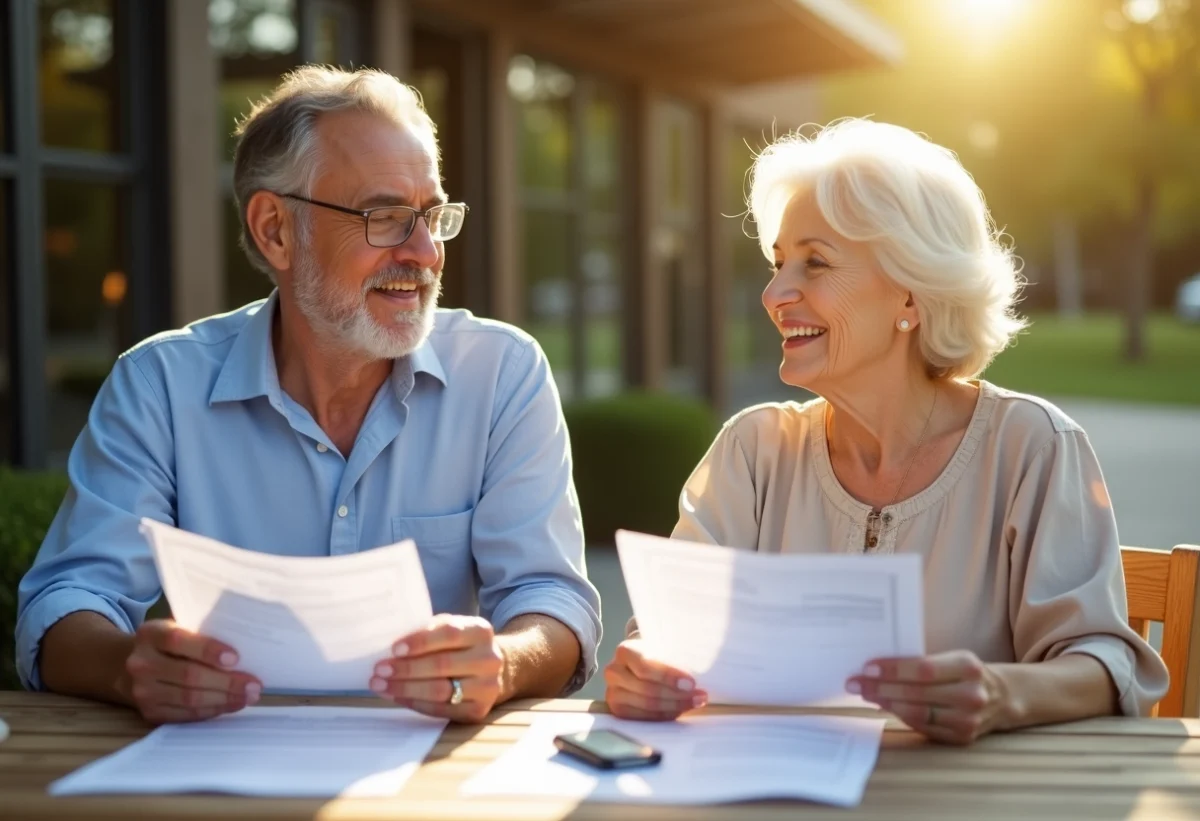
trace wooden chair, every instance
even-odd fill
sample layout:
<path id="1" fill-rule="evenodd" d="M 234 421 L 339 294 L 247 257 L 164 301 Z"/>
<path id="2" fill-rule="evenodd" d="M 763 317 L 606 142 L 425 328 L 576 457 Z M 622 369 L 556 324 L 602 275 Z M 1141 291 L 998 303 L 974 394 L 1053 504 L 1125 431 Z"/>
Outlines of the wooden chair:
<path id="1" fill-rule="evenodd" d="M 1128 613 L 1131 626 L 1144 637 L 1148 637 L 1150 621 L 1163 623 L 1161 655 L 1170 673 L 1169 690 L 1155 708 L 1154 715 L 1161 717 L 1200 717 L 1200 608 L 1197 603 L 1200 592 L 1200 545 L 1179 545 L 1169 552 L 1122 546 L 1121 553 L 1127 591 Z"/>

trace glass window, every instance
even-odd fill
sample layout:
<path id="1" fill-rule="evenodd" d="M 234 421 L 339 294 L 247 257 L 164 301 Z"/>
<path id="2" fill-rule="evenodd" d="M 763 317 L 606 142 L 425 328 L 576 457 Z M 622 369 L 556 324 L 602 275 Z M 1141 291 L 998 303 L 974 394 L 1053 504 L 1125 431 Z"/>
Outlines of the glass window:
<path id="1" fill-rule="evenodd" d="M 49 179 L 45 185 L 45 231 L 47 335 L 46 366 L 49 422 L 49 466 L 61 467 L 86 420 L 91 402 L 119 353 L 131 343 L 127 269 L 122 244 L 125 205 L 121 190 L 112 186 Z"/>
<path id="2" fill-rule="evenodd" d="M 119 0 L 38 0 L 39 43 L 39 81 L 42 139 L 47 146 L 105 152 L 119 151 L 120 75 L 114 39 L 114 12 Z"/>
<path id="3" fill-rule="evenodd" d="M 623 267 L 620 203 L 621 161 L 621 106 L 615 90 L 588 77 L 578 78 L 551 64 L 521 54 L 510 61 L 507 82 L 518 112 L 518 159 L 524 221 L 523 271 L 526 277 L 528 330 L 543 343 L 564 398 L 603 395 L 619 391 L 622 385 L 622 291 Z"/>
<path id="4" fill-rule="evenodd" d="M 679 394 L 697 395 L 702 387 L 700 382 L 703 363 L 704 328 L 705 324 L 703 290 L 693 236 L 677 229 L 665 228 L 658 232 L 656 240 L 666 295 L 665 303 L 668 363 L 665 381 L 668 390 Z"/>
<path id="5" fill-rule="evenodd" d="M 575 219 L 563 212 L 538 209 L 525 209 L 524 214 L 523 250 L 527 300 L 526 330 L 539 341 L 555 374 L 556 381 L 564 396 L 572 391 L 571 354 L 571 319 L 573 307 L 572 268 L 570 241 Z"/>
<path id="6" fill-rule="evenodd" d="M 622 333 L 621 242 L 614 230 L 593 231 L 585 243 L 581 265 L 583 281 L 583 302 L 585 314 L 585 330 L 586 370 L 585 390 L 589 396 L 603 396 L 618 392 L 622 386 Z"/>
<path id="7" fill-rule="evenodd" d="M 620 110 L 617 100 L 603 88 L 597 87 L 589 100 L 586 115 L 586 128 L 584 174 L 587 190 L 589 207 L 594 210 L 614 212 L 619 208 L 620 155 Z"/>
<path id="8" fill-rule="evenodd" d="M 449 79 L 448 72 L 440 66 L 425 66 L 413 71 L 410 80 L 413 87 L 419 92 L 425 110 L 438 128 L 439 139 L 444 139 L 448 113 L 448 93 Z"/>
<path id="9" fill-rule="evenodd" d="M 255 102 L 274 89 L 283 74 L 295 67 L 300 62 L 298 25 L 295 0 L 209 0 L 209 40 L 220 59 L 219 124 L 225 157 L 232 159 L 236 143 L 233 134 L 237 121 L 250 111 Z"/>
<path id="10" fill-rule="evenodd" d="M 701 389 L 701 376 L 704 365 L 704 315 L 703 284 L 698 256 L 698 183 L 701 171 L 699 164 L 699 118 L 693 109 L 679 102 L 666 102 L 657 110 L 655 151 L 663 200 L 659 224 L 655 228 L 655 249 L 667 292 L 665 324 L 667 335 L 668 367 L 665 381 L 669 391 L 696 395 Z"/>
<path id="11" fill-rule="evenodd" d="M 323 65 L 333 65 L 348 69 L 353 68 L 358 61 L 357 49 L 358 30 L 354 6 L 334 0 L 318 0 L 312 7 L 313 33 L 312 60 Z"/>
<path id="12" fill-rule="evenodd" d="M 268 277 L 252 265 L 241 246 L 239 241 L 241 228 L 240 219 L 236 204 L 232 196 L 227 196 L 222 211 L 224 218 L 224 240 L 225 254 L 224 261 L 226 309 L 231 310 L 239 308 L 249 303 L 269 296 L 274 287 Z"/>
<path id="13" fill-rule="evenodd" d="M 697 168 L 698 143 L 700 123 L 697 115 L 692 109 L 677 103 L 665 103 L 661 111 L 660 154 L 666 210 L 670 212 L 689 214 L 695 210 L 696 190 L 698 181 Z"/>
<path id="14" fill-rule="evenodd" d="M 520 183 L 526 189 L 565 192 L 570 188 L 570 172 L 572 145 L 570 104 L 575 85 L 573 76 L 550 64 L 539 62 L 526 55 L 518 55 L 511 60 L 507 79 L 510 91 L 518 103 L 520 167 Z"/>
<path id="15" fill-rule="evenodd" d="M 8 297 L 12 290 L 11 273 L 13 269 L 11 252 L 8 242 L 8 219 L 11 212 L 8 206 L 9 186 L 0 181 L 0 464 L 12 462 L 11 447 L 14 441 L 12 407 L 14 390 L 12 384 L 9 343 L 10 335 L 10 318 Z"/>
<path id="16" fill-rule="evenodd" d="M 8 110 L 9 97 L 8 92 L 9 83 L 8 76 L 8 65 L 9 61 L 6 57 L 0 60 L 0 153 L 8 152 L 10 144 L 9 132 L 10 122 Z M 0 9 L 0 42 L 7 51 L 9 40 L 9 22 L 8 17 L 9 11 L 8 4 L 1 4 Z"/>
<path id="17" fill-rule="evenodd" d="M 600 396 L 615 393 L 622 388 L 622 314 L 623 250 L 620 213 L 621 145 L 621 106 L 611 88 L 598 84 L 588 86 L 584 116 L 583 155 L 583 175 L 588 213 L 586 217 L 587 230 L 582 249 L 581 269 L 585 326 L 584 339 L 586 368 L 585 389 L 589 396 Z"/>
<path id="18" fill-rule="evenodd" d="M 325 65 L 339 65 L 342 50 L 340 44 L 343 37 L 341 22 L 337 16 L 332 14 L 321 14 L 316 18 L 314 36 L 314 58 L 316 62 Z"/>

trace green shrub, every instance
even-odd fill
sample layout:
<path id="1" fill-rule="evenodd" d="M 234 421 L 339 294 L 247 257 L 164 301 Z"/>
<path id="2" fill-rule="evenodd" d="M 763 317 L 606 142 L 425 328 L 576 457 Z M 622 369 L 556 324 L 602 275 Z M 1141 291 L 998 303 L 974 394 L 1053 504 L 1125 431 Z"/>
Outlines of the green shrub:
<path id="1" fill-rule="evenodd" d="M 609 398 L 571 403 L 564 408 L 572 445 L 575 484 L 579 495 L 587 541 L 593 544 L 611 544 L 617 528 L 668 536 L 678 519 L 678 499 L 682 486 L 712 442 L 720 424 L 708 405 L 664 394 L 632 393 Z"/>
<path id="2" fill-rule="evenodd" d="M 14 645 L 18 585 L 34 559 L 67 489 L 67 479 L 63 474 L 18 472 L 0 467 L 0 689 L 15 689 L 20 687 L 15 668 Z"/>

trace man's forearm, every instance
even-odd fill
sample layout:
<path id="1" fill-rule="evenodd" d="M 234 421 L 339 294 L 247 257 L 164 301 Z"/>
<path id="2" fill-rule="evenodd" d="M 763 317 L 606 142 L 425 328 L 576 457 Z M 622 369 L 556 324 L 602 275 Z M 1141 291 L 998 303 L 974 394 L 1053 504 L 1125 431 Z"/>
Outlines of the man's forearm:
<path id="1" fill-rule="evenodd" d="M 539 614 L 527 614 L 513 618 L 495 638 L 504 658 L 504 668 L 501 674 L 501 691 L 497 704 L 516 698 L 549 698 L 558 696 L 570 680 L 579 664 L 581 652 L 579 641 L 572 630 L 554 618 Z"/>
<path id="2" fill-rule="evenodd" d="M 81 611 L 67 615 L 52 626 L 42 638 L 38 660 L 39 673 L 46 688 L 54 692 L 128 705 L 131 701 L 125 663 L 134 646 L 134 637 L 122 631 L 104 616 L 90 611 Z"/>
<path id="3" fill-rule="evenodd" d="M 991 664 L 1008 692 L 1008 707 L 1000 729 L 1017 729 L 1022 727 L 1056 723 L 1115 713 L 1118 708 L 1118 694 L 1106 667 L 1094 657 L 1079 652 L 1039 663 Z"/>

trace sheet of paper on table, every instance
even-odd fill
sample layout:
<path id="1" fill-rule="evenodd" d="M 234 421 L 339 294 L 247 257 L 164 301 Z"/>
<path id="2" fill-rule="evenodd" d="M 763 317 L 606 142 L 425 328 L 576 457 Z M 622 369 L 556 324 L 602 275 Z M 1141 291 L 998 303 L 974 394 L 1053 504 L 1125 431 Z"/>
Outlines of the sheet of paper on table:
<path id="1" fill-rule="evenodd" d="M 616 540 L 621 566 L 641 637 L 650 656 L 693 674 L 711 703 L 817 706 L 869 706 L 866 701 L 845 691 L 845 680 L 875 657 L 924 655 L 923 599 L 920 557 L 914 554 L 881 556 L 766 554 L 619 531 Z"/>
<path id="2" fill-rule="evenodd" d="M 182 626 L 227 643 L 239 653 L 238 669 L 258 677 L 267 691 L 337 692 L 367 692 L 374 664 L 390 656 L 393 643 L 426 624 L 432 615 L 432 606 L 416 547 L 411 540 L 354 554 L 329 557 L 281 556 L 240 549 L 145 518 L 141 529 L 150 544 L 174 620 Z"/>
<path id="3" fill-rule="evenodd" d="M 462 793 L 473 796 L 495 795 L 559 797 L 619 803 L 704 804 L 770 798 L 794 798 L 842 806 L 858 805 L 878 756 L 884 724 L 882 719 L 833 716 L 763 715 L 686 716 L 674 722 L 653 723 L 621 720 L 609 715 L 540 713 L 517 744 L 462 785 Z M 552 742 L 556 734 L 613 728 L 658 749 L 664 757 L 658 765 L 614 772 L 595 769 L 558 751 Z"/>
<path id="4" fill-rule="evenodd" d="M 447 722 L 400 708 L 338 707 L 255 707 L 203 722 L 162 726 L 128 747 L 88 765 L 49 785 L 50 795 L 214 792 L 255 796 L 296 797 L 385 797 L 397 793 L 432 749 Z"/>

